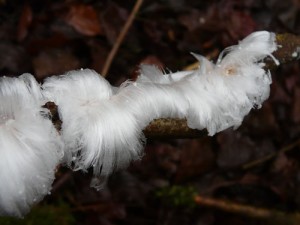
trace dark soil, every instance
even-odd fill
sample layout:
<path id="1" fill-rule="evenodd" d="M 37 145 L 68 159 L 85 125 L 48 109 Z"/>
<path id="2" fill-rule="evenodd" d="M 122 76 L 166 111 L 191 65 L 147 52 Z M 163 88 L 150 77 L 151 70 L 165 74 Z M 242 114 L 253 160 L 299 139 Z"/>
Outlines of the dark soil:
<path id="1" fill-rule="evenodd" d="M 273 83 L 270 97 L 259 110 L 253 110 L 237 130 L 228 130 L 211 137 L 188 140 L 148 140 L 143 159 L 132 164 L 127 170 L 117 172 L 111 176 L 105 188 L 99 191 L 90 188 L 92 173 L 71 172 L 66 168 L 59 168 L 52 193 L 36 207 L 50 206 L 59 212 L 61 203 L 68 206 L 68 216 L 74 218 L 73 224 L 87 225 L 91 224 L 170 225 L 248 225 L 265 223 L 258 219 L 252 219 L 238 213 L 229 213 L 203 206 L 191 206 L 188 200 L 179 205 L 181 196 L 167 194 L 176 187 L 180 187 L 180 193 L 191 188 L 201 195 L 268 209 L 292 213 L 300 210 L 300 147 L 296 145 L 283 152 L 282 149 L 300 140 L 300 69 L 299 62 L 279 66 L 276 71 L 272 71 Z M 120 85 L 124 80 L 136 78 L 139 64 L 144 63 L 156 64 L 168 70 L 177 71 L 195 62 L 190 52 L 201 54 L 214 60 L 223 48 L 235 44 L 250 33 L 257 30 L 266 30 L 278 33 L 288 32 L 300 35 L 300 2 L 295 0 L 249 0 L 243 1 L 233 0 L 211 1 L 187 0 L 163 0 L 153 1 L 145 0 L 136 18 L 114 60 L 107 79 L 114 85 Z M 86 0 L 43 1 L 37 0 L 20 1 L 12 0 L 1 0 L 0 5 L 0 75 L 17 76 L 25 72 L 31 72 L 41 82 L 46 76 L 62 74 L 70 70 L 82 68 L 91 68 L 100 73 L 109 52 L 116 40 L 118 33 L 126 21 L 135 2 L 127 0 L 102 1 Z M 252 165 L 248 164 L 271 154 L 272 158 Z"/>

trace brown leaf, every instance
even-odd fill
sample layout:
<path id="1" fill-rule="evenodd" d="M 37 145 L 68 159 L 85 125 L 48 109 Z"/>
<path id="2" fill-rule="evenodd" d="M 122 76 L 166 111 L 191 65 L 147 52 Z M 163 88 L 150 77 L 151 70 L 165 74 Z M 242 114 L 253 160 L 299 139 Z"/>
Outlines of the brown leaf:
<path id="1" fill-rule="evenodd" d="M 292 110 L 292 115 L 293 121 L 299 123 L 300 121 L 300 87 L 297 87 L 295 90 L 294 95 L 294 99 L 293 103 L 294 102 Z"/>
<path id="2" fill-rule="evenodd" d="M 284 1 L 272 0 L 266 0 L 265 3 L 266 5 L 272 12 L 280 21 L 281 23 L 291 30 L 295 30 L 295 26 L 297 22 L 298 14 L 300 6 L 299 1 L 297 0 L 288 0 Z"/>
<path id="3" fill-rule="evenodd" d="M 101 40 L 95 39 L 89 39 L 87 42 L 87 44 L 89 48 L 91 56 L 90 68 L 93 69 L 99 73 L 101 73 L 103 66 L 108 54 L 109 49 L 107 47 Z"/>
<path id="4" fill-rule="evenodd" d="M 102 34 L 101 24 L 100 23 L 97 12 L 96 11 L 93 7 L 89 5 L 79 4 L 74 4 L 76 5 L 72 5 L 65 19 L 65 21 L 77 31 L 82 34 L 88 36 L 95 36 L 101 34 Z"/>
<path id="5" fill-rule="evenodd" d="M 263 107 L 259 110 L 252 110 L 252 112 L 246 118 L 243 123 L 243 127 L 248 130 L 251 131 L 255 131 L 250 133 L 252 133 L 252 135 L 259 136 L 264 136 L 268 134 L 270 134 L 274 135 L 278 138 L 279 138 L 280 132 L 279 125 L 272 106 L 269 101 L 268 101 L 263 104 Z"/>
<path id="6" fill-rule="evenodd" d="M 289 104 L 291 103 L 291 99 L 289 95 L 287 94 L 285 90 L 280 83 L 276 80 L 275 79 L 272 83 L 271 90 L 271 100 L 274 102 L 280 103 Z"/>
<path id="7" fill-rule="evenodd" d="M 292 168 L 293 163 L 292 160 L 291 160 L 287 157 L 285 153 L 281 152 L 282 153 L 279 153 L 276 159 L 273 164 L 272 172 L 277 172 L 288 173 L 286 174 L 290 173 L 289 170 L 291 166 Z"/>
<path id="8" fill-rule="evenodd" d="M 148 55 L 140 61 L 138 67 L 137 65 L 134 71 L 133 71 L 131 75 L 130 74 L 131 79 L 136 80 L 139 75 L 140 75 L 140 71 L 139 66 L 143 64 L 154 65 L 158 67 L 158 68 L 162 70 L 166 67 L 165 66 L 161 60 L 155 55 Z"/>
<path id="9" fill-rule="evenodd" d="M 287 71 L 288 72 L 284 71 L 281 73 L 285 74 L 283 73 L 290 74 L 294 74 L 291 76 L 286 76 L 285 79 L 285 86 L 289 93 L 292 93 L 295 88 L 299 82 L 300 79 L 298 74 L 297 72 Z M 295 69 L 297 69 L 296 67 Z"/>
<path id="10" fill-rule="evenodd" d="M 229 130 L 219 134 L 217 137 L 217 140 L 220 146 L 220 151 L 218 155 L 217 162 L 218 166 L 223 169 L 230 169 L 238 167 L 246 163 L 247 162 L 251 159 L 252 159 L 253 154 L 253 150 L 255 147 L 255 143 L 248 137 L 244 136 L 240 133 L 236 131 L 233 131 Z"/>
<path id="11" fill-rule="evenodd" d="M 32 70 L 31 59 L 30 55 L 28 54 L 27 53 L 23 47 L 15 44 L 16 43 L 7 42 L 3 40 L 0 43 L 0 70 L 2 75 L 7 75 L 5 76 L 14 75 L 18 75 Z"/>
<path id="12" fill-rule="evenodd" d="M 77 69 L 81 67 L 81 65 L 79 59 L 75 57 L 71 51 L 66 49 L 49 49 L 49 50 L 41 52 L 38 56 L 33 59 L 34 71 L 38 79 L 42 79 L 50 75 L 56 75 L 65 73 L 67 71 Z"/>
<path id="13" fill-rule="evenodd" d="M 179 17 L 179 22 L 186 27 L 189 31 L 193 31 L 200 27 L 201 24 L 205 23 L 205 19 L 199 10 L 196 10 L 194 9 L 189 12 Z"/>
<path id="14" fill-rule="evenodd" d="M 155 65 L 159 68 L 162 69 L 166 68 L 165 67 L 164 63 L 155 55 L 149 55 L 147 56 L 140 61 L 140 64 L 144 64 Z"/>
<path id="15" fill-rule="evenodd" d="M 36 39 L 30 40 L 27 46 L 27 51 L 32 55 L 36 55 L 41 52 L 51 48 L 62 48 L 70 43 L 68 43 L 69 39 L 66 36 L 60 33 L 53 33 L 50 37 L 46 37 L 41 39 Z"/>
<path id="16" fill-rule="evenodd" d="M 27 35 L 28 33 L 28 29 L 30 26 L 32 22 L 33 17 L 32 12 L 32 10 L 30 6 L 31 5 L 25 4 L 23 7 L 21 15 L 19 20 L 18 27 L 18 32 L 17 37 L 18 41 L 22 41 Z"/>
<path id="17" fill-rule="evenodd" d="M 232 38 L 238 40 L 248 35 L 252 32 L 254 32 L 257 26 L 255 22 L 252 17 L 248 13 L 244 12 L 237 11 L 233 11 L 228 19 L 227 24 L 225 24 L 229 33 Z"/>
<path id="18" fill-rule="evenodd" d="M 126 20 L 127 20 L 128 15 L 127 11 L 123 8 L 122 8 L 115 3 L 108 1 L 108 5 L 104 12 L 102 13 L 101 20 L 105 34 L 110 44 L 113 44 L 117 38 L 119 34 L 121 29 L 124 25 Z"/>
<path id="19" fill-rule="evenodd" d="M 177 172 L 175 178 L 176 182 L 186 180 L 192 177 L 200 175 L 204 173 L 213 168 L 215 161 L 215 155 L 212 148 L 211 138 L 206 138 L 199 140 L 192 140 L 185 143 L 182 147 L 180 155 L 180 163 L 177 169 Z"/>

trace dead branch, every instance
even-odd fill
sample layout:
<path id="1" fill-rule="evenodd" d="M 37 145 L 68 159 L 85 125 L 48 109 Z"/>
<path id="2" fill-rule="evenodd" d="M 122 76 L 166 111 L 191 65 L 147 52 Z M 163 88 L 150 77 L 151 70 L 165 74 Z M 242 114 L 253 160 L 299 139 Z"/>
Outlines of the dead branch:
<path id="1" fill-rule="evenodd" d="M 104 65 L 101 74 L 102 76 L 106 77 L 107 73 L 118 50 L 126 35 L 127 34 L 130 27 L 143 2 L 143 0 L 137 0 L 131 13 L 129 17 L 121 31 L 113 47 L 110 52 Z"/>
<path id="2" fill-rule="evenodd" d="M 269 209 L 256 207 L 224 200 L 207 197 L 202 196 L 198 195 L 194 199 L 195 203 L 200 206 L 208 207 L 231 213 L 237 214 L 248 217 L 261 220 L 265 220 L 268 224 L 287 225 L 297 225 L 300 221 L 300 217 L 299 213 L 288 213 L 274 209 Z"/>
<path id="3" fill-rule="evenodd" d="M 185 119 L 173 119 L 163 118 L 161 119 L 157 119 L 153 121 L 145 128 L 144 132 L 147 137 L 152 138 L 192 138 L 204 136 L 206 133 L 206 131 L 200 131 L 189 128 Z M 277 43 L 279 47 L 277 51 L 273 53 L 276 58 L 281 64 L 285 64 L 289 62 L 293 62 L 300 59 L 300 36 L 295 35 L 286 33 L 287 34 L 277 34 L 276 37 Z M 57 106 L 53 103 L 48 103 L 44 106 L 49 109 L 52 115 L 52 119 L 55 126 L 60 131 L 61 122 L 58 116 L 57 111 Z M 266 69 L 274 69 L 278 66 L 271 60 L 266 59 Z"/>

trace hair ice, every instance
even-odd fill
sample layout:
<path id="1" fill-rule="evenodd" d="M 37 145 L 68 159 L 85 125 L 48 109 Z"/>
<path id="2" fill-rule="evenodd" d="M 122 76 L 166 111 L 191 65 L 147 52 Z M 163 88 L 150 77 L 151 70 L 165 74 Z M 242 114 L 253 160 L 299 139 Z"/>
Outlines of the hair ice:
<path id="1" fill-rule="evenodd" d="M 54 179 L 54 175 L 55 169 L 63 155 L 62 144 L 58 135 L 51 122 L 46 116 L 47 111 L 41 108 L 43 101 L 39 86 L 31 74 L 25 74 L 17 78 L 12 78 L 4 77 L 0 78 L 0 152 L 1 156 L 0 165 L 0 215 L 11 215 L 20 217 L 29 211 L 30 207 L 35 203 L 41 200 L 51 189 L 51 185 Z"/>
<path id="2" fill-rule="evenodd" d="M 275 39 L 275 34 L 265 31 L 260 31 L 251 34 L 235 46 L 228 47 L 220 54 L 219 58 L 215 64 L 202 56 L 192 53 L 201 64 L 197 70 L 172 73 L 164 73 L 154 66 L 142 65 L 138 79 L 133 82 L 127 81 L 118 88 L 112 86 L 102 77 L 94 71 L 88 69 L 69 72 L 61 76 L 54 76 L 46 79 L 41 89 L 31 75 L 25 74 L 18 78 L 0 78 L 0 150 L 1 154 L 0 167 L 0 214 L 20 216 L 27 212 L 33 203 L 41 199 L 50 190 L 54 175 L 55 168 L 62 158 L 62 162 L 77 170 L 86 170 L 92 166 L 96 176 L 106 177 L 116 169 L 125 168 L 131 161 L 141 158 L 144 140 L 143 129 L 153 120 L 159 118 L 186 118 L 189 127 L 196 129 L 207 129 L 210 136 L 230 127 L 237 128 L 252 108 L 260 107 L 269 96 L 271 80 L 270 72 L 264 69 L 261 61 L 266 57 L 270 57 L 278 64 L 272 53 L 278 48 Z M 47 116 L 47 110 L 40 108 L 47 101 L 53 101 L 58 107 L 59 114 L 62 121 L 61 140 Z"/>

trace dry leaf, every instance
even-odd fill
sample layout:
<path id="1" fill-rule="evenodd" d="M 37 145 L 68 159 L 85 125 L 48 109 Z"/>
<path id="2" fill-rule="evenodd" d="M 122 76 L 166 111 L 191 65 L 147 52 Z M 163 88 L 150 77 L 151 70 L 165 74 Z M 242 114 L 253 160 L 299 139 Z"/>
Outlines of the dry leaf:
<path id="1" fill-rule="evenodd" d="M 23 7 L 21 15 L 19 20 L 18 27 L 18 31 L 17 38 L 20 42 L 21 41 L 26 37 L 28 33 L 28 29 L 32 22 L 33 17 L 32 12 L 32 10 L 30 6 L 31 5 L 25 4 Z"/>
<path id="2" fill-rule="evenodd" d="M 76 4 L 71 6 L 69 12 L 66 17 L 65 19 L 68 24 L 72 26 L 75 30 L 84 35 L 90 36 L 94 36 L 98 35 L 102 33 L 101 25 L 96 11 L 93 7 L 89 5 L 80 4 Z"/>
<path id="3" fill-rule="evenodd" d="M 295 90 L 294 95 L 294 99 L 293 103 L 294 102 L 292 110 L 292 117 L 294 122 L 299 123 L 300 121 L 300 87 L 297 87 Z"/>

